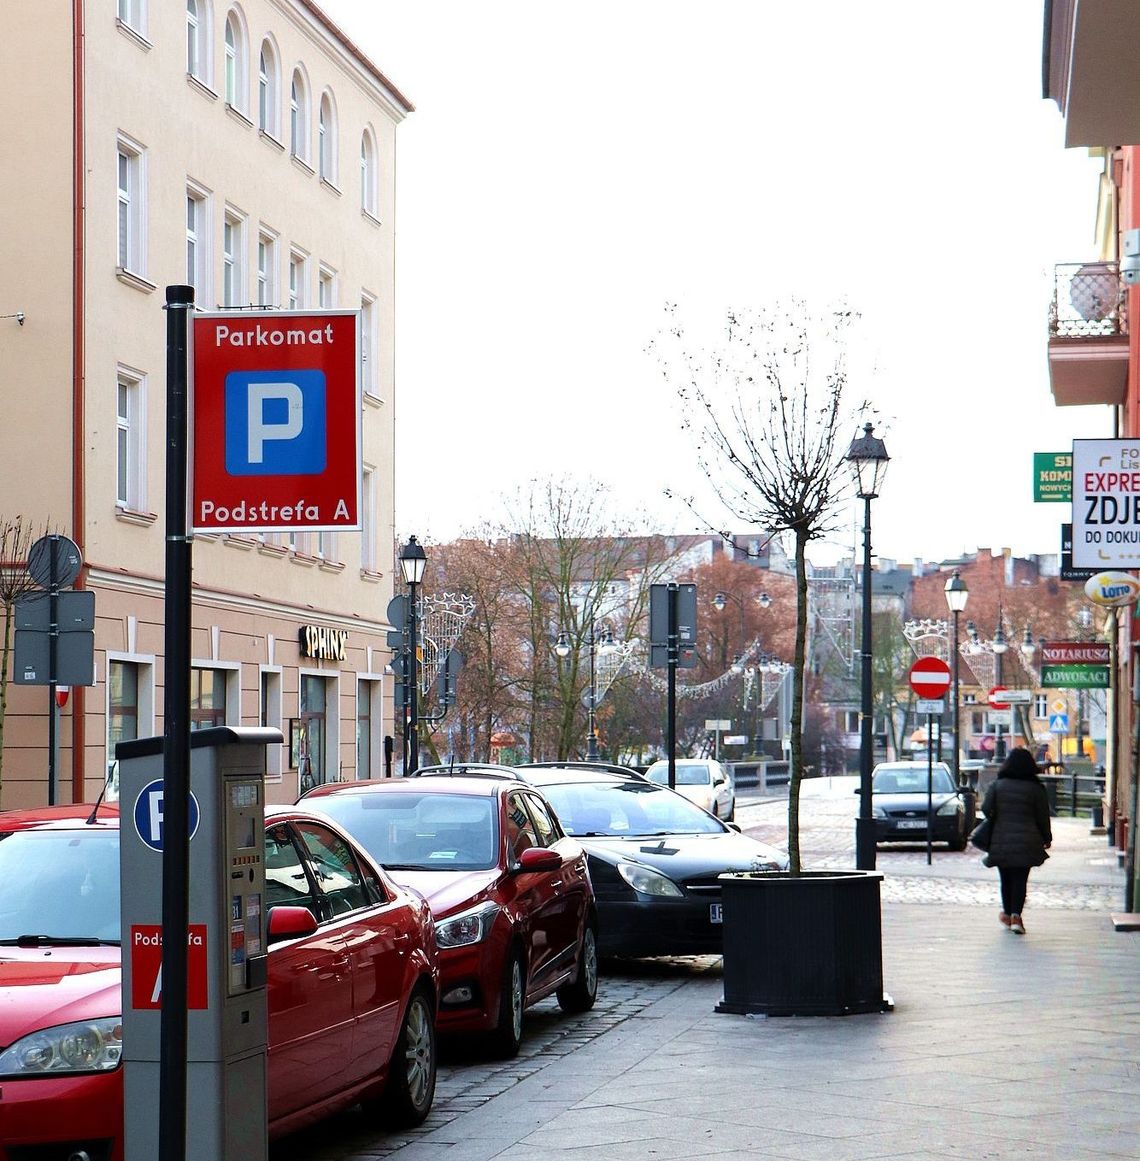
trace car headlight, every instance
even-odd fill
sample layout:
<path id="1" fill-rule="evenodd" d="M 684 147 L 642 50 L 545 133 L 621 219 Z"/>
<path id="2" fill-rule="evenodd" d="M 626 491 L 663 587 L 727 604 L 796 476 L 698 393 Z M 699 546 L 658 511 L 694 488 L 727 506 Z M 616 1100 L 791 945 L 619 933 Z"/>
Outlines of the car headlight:
<path id="1" fill-rule="evenodd" d="M 655 870 L 636 864 L 620 861 L 616 864 L 618 872 L 628 885 L 641 894 L 662 897 L 683 897 L 683 893 L 672 880 Z"/>
<path id="2" fill-rule="evenodd" d="M 872 814 L 874 818 L 885 819 L 889 817 L 885 808 L 881 806 L 872 804 Z"/>
<path id="3" fill-rule="evenodd" d="M 960 808 L 960 800 L 956 797 L 952 797 L 945 802 L 942 806 L 938 808 L 937 813 L 940 816 L 952 815 L 958 812 Z"/>
<path id="4" fill-rule="evenodd" d="M 450 948 L 467 946 L 480 942 L 487 937 L 500 910 L 499 904 L 488 901 L 475 907 L 448 918 L 435 922 L 436 941 L 439 948 Z"/>
<path id="5" fill-rule="evenodd" d="M 27 1077 L 44 1074 L 61 1075 L 111 1071 L 119 1066 L 122 1058 L 123 1032 L 121 1015 L 62 1025 L 38 1031 L 15 1042 L 0 1054 L 0 1077 Z"/>

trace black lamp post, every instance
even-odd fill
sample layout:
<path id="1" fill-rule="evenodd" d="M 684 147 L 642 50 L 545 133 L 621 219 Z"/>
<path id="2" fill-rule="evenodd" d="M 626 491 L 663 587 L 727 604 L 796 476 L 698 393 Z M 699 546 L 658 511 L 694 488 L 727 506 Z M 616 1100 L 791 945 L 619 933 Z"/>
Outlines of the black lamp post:
<path id="1" fill-rule="evenodd" d="M 955 570 L 952 576 L 945 586 L 945 595 L 948 607 L 952 615 L 952 712 L 954 752 L 953 759 L 953 771 L 956 785 L 961 786 L 960 751 L 959 640 L 959 616 L 965 609 L 968 599 L 968 589 L 961 577 L 959 570 Z"/>
<path id="2" fill-rule="evenodd" d="M 597 695 L 595 661 L 597 653 L 609 653 L 614 649 L 613 631 L 607 626 L 603 631 L 600 650 L 596 648 L 595 622 L 591 616 L 588 638 L 585 643 L 589 646 L 589 685 L 587 691 L 588 732 L 586 761 L 599 761 L 599 756 L 596 726 L 596 713 Z M 560 632 L 555 647 L 555 652 L 559 658 L 564 659 L 568 657 L 571 651 L 571 645 L 565 632 Z"/>
<path id="3" fill-rule="evenodd" d="M 426 553 L 413 534 L 400 552 L 399 559 L 404 579 L 409 589 L 408 612 L 408 640 L 404 671 L 406 708 L 404 732 L 406 759 L 404 775 L 412 773 L 418 768 L 418 685 L 419 681 L 418 650 L 417 587 L 422 582 L 426 566 Z"/>
<path id="4" fill-rule="evenodd" d="M 861 738 L 860 761 L 860 810 L 856 825 L 856 867 L 860 870 L 874 870 L 876 866 L 875 826 L 872 809 L 873 729 L 873 710 L 871 540 L 871 501 L 878 496 L 889 459 L 884 442 L 873 435 L 873 424 L 867 423 L 862 436 L 853 440 L 846 458 L 856 476 L 857 494 L 864 502 L 863 575 L 861 653 Z"/>
<path id="5" fill-rule="evenodd" d="M 1009 646 L 1003 629 L 1001 607 L 999 602 L 998 622 L 992 642 L 992 648 L 995 660 L 995 688 L 1000 687 L 1002 683 L 1002 666 L 1003 656 Z M 1003 761 L 1005 756 L 1005 741 L 1002 734 L 1000 720 L 995 725 L 995 761 L 999 763 Z M 1011 713 L 1011 731 L 1012 729 L 1012 709 L 1004 711 Z"/>

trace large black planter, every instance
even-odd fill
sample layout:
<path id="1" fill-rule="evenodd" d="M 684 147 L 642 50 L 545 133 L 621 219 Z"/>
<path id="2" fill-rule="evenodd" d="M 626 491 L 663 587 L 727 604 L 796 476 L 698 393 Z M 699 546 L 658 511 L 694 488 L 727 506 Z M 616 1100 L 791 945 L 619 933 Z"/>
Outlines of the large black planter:
<path id="1" fill-rule="evenodd" d="M 841 1015 L 885 1011 L 893 1006 L 883 990 L 880 887 L 883 875 L 875 872 L 739 872 L 720 875 L 723 902 L 724 998 L 717 1012 L 812 1016 Z"/>

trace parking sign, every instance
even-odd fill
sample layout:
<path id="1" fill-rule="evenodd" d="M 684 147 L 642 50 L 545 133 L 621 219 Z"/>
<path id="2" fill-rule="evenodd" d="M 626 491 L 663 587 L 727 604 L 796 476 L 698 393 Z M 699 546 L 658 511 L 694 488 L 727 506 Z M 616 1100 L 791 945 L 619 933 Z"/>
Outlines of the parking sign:
<path id="1" fill-rule="evenodd" d="M 202 313 L 194 316 L 191 400 L 191 529 L 197 533 L 360 529 L 361 424 L 359 311 Z"/>

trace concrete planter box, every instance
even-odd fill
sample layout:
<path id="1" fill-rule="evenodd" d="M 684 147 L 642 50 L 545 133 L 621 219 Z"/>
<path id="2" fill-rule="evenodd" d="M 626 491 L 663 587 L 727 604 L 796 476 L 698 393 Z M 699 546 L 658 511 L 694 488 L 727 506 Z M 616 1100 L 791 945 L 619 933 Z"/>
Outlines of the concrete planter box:
<path id="1" fill-rule="evenodd" d="M 891 1010 L 892 1003 L 883 993 L 880 872 L 742 872 L 721 874 L 724 933 L 724 998 L 717 1012 L 815 1016 L 843 1015 Z"/>

